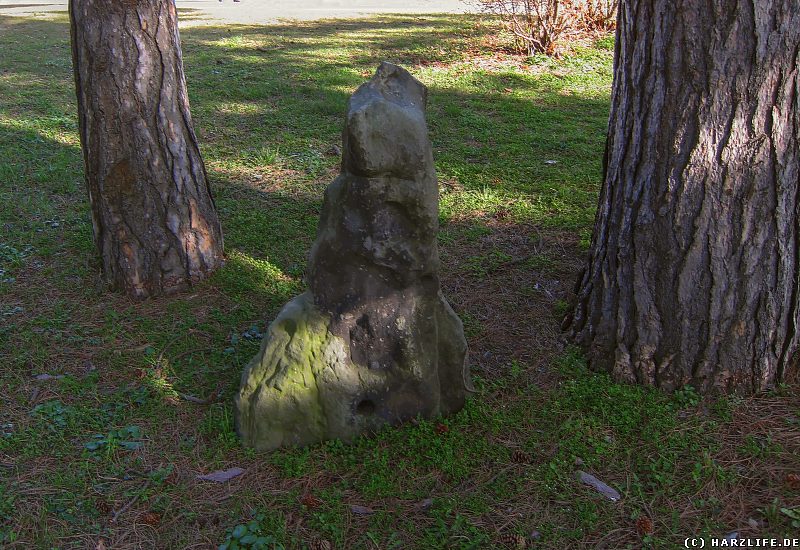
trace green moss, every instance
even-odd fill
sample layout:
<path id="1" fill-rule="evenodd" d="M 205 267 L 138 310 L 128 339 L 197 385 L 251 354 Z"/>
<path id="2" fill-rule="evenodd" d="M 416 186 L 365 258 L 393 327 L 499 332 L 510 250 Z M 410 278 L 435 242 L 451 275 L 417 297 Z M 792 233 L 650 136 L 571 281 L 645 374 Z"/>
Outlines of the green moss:
<path id="1" fill-rule="evenodd" d="M 328 424 L 319 393 L 315 365 L 319 365 L 325 349 L 335 337 L 328 332 L 328 320 L 316 311 L 309 294 L 303 294 L 289 302 L 270 326 L 260 352 L 244 370 L 240 392 L 236 398 L 237 427 L 245 445 L 261 450 L 272 449 L 286 445 L 302 445 L 325 438 Z"/>

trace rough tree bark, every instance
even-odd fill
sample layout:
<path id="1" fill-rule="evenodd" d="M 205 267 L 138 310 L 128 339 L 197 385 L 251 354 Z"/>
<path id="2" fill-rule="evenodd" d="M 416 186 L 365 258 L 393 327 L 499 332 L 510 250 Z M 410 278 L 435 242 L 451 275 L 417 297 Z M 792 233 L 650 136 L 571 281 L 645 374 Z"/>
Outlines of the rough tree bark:
<path id="1" fill-rule="evenodd" d="M 209 275 L 222 261 L 222 234 L 190 115 L 174 1 L 170 0 L 70 0 L 69 5 L 81 141 L 93 218 L 95 240 L 102 257 L 104 275 L 111 284 L 138 298 L 179 291 Z"/>
<path id="2" fill-rule="evenodd" d="M 672 390 L 689 383 L 701 391 L 750 393 L 772 387 L 798 366 L 799 200 L 800 184 L 800 3 L 794 0 L 625 0 L 620 3 L 611 114 L 605 161 L 605 172 L 588 263 L 576 286 L 577 306 L 565 322 L 578 344 L 584 348 L 594 368 L 610 371 L 617 380 L 653 385 Z"/>

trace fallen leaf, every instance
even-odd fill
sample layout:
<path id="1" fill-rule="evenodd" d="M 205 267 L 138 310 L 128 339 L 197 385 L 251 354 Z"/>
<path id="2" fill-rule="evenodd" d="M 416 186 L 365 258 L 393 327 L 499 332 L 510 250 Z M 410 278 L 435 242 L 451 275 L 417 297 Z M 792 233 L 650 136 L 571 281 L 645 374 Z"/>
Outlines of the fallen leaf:
<path id="1" fill-rule="evenodd" d="M 795 473 L 791 473 L 786 475 L 786 482 L 789 487 L 794 490 L 800 490 L 800 475 Z"/>
<path id="2" fill-rule="evenodd" d="M 351 505 L 350 508 L 351 512 L 357 515 L 370 515 L 374 513 L 374 510 L 368 507 L 361 506 L 357 505 Z"/>
<path id="3" fill-rule="evenodd" d="M 435 429 L 436 433 L 440 435 L 448 432 L 449 431 L 449 427 L 443 424 L 440 423 L 436 425 Z"/>
<path id="4" fill-rule="evenodd" d="M 636 529 L 638 534 L 643 537 L 653 534 L 654 530 L 654 526 L 653 522 L 648 516 L 642 515 L 637 519 L 636 524 Z"/>
<path id="5" fill-rule="evenodd" d="M 196 479 L 207 481 L 211 481 L 220 483 L 224 483 L 238 476 L 243 474 L 245 470 L 237 467 L 229 469 L 217 471 L 210 474 L 202 475 L 198 475 Z"/>
<path id="6" fill-rule="evenodd" d="M 95 550 L 105 550 L 107 549 L 104 539 L 99 539 L 95 547 Z"/>
<path id="7" fill-rule="evenodd" d="M 620 500 L 621 496 L 616 490 L 611 487 L 590 474 L 582 471 L 577 471 L 576 475 L 579 481 L 592 487 L 602 494 L 611 501 L 616 502 Z"/>
<path id="8" fill-rule="evenodd" d="M 48 374 L 44 373 L 46 374 L 40 374 L 36 376 L 35 377 L 36 380 L 42 381 L 55 380 L 59 380 L 64 378 L 64 375 L 52 375 Z"/>

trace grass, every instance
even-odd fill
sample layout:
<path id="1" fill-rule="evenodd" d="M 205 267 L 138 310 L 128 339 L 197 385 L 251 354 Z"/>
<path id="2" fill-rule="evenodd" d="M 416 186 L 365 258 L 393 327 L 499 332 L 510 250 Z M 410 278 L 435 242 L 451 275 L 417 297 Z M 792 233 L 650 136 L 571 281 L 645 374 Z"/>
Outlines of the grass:
<path id="1" fill-rule="evenodd" d="M 181 296 L 136 304 L 105 290 L 99 278 L 82 175 L 66 20 L 0 19 L 0 421 L 0 544 L 14 548 L 128 548 L 238 547 L 303 548 L 326 540 L 335 548 L 495 548 L 518 536 L 531 547 L 673 548 L 689 536 L 782 536 L 796 531 L 800 518 L 800 401 L 795 387 L 747 400 L 702 401 L 689 387 L 670 397 L 649 389 L 614 384 L 606 375 L 588 372 L 577 352 L 560 344 L 558 326 L 584 255 L 593 220 L 608 111 L 613 39 L 577 44 L 563 59 L 521 58 L 497 52 L 488 25 L 469 16 L 391 17 L 253 27 L 191 27 L 182 33 L 193 114 L 225 231 L 227 263 L 210 281 Z M 403 64 L 430 88 L 429 122 L 440 181 L 443 289 L 465 322 L 478 392 L 453 418 L 417 422 L 345 445 L 338 442 L 262 455 L 241 448 L 233 431 L 231 401 L 243 366 L 255 353 L 266 324 L 289 298 L 302 290 L 306 255 L 314 236 L 323 190 L 338 171 L 337 146 L 347 97 L 384 58 Z M 614 504 L 575 480 L 576 470 L 588 471 L 620 491 L 622 500 Z M 199 481 L 196 475 L 237 466 L 246 473 L 224 485 Z"/>

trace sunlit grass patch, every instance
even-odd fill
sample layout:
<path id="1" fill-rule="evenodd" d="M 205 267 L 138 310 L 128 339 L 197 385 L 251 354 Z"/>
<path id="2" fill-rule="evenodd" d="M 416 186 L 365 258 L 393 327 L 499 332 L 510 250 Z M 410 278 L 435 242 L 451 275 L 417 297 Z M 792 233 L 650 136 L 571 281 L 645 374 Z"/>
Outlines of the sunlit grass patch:
<path id="1" fill-rule="evenodd" d="M 259 294 L 276 304 L 287 301 L 291 296 L 299 291 L 300 285 L 298 280 L 287 275 L 270 261 L 255 258 L 244 253 L 234 250 L 227 250 L 225 266 L 217 272 L 212 279 L 212 283 L 216 284 L 221 290 L 238 299 L 247 299 L 249 293 Z"/>

